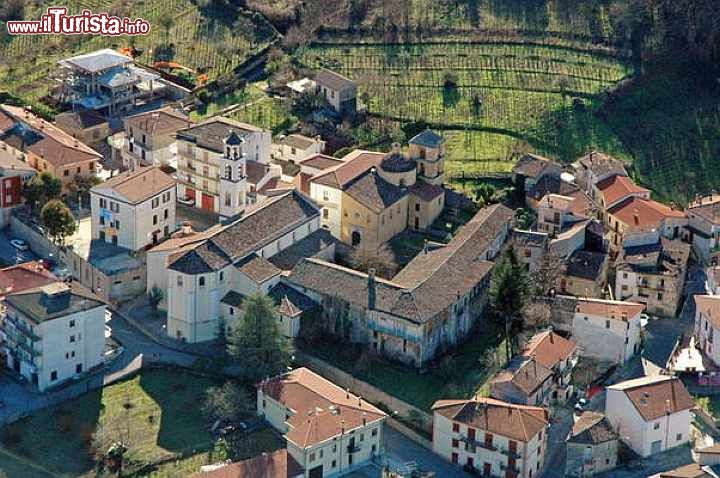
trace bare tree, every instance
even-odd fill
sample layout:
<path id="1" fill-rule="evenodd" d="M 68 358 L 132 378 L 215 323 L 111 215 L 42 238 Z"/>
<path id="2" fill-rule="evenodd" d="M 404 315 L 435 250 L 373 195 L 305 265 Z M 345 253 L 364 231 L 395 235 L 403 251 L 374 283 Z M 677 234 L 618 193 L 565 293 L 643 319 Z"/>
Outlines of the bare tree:
<path id="1" fill-rule="evenodd" d="M 549 296 L 556 288 L 558 279 L 563 273 L 565 262 L 563 258 L 556 255 L 551 252 L 547 252 L 540 261 L 537 267 L 531 273 L 531 281 L 535 288 L 535 296 Z"/>
<path id="2" fill-rule="evenodd" d="M 550 307 L 550 304 L 543 300 L 531 300 L 526 306 L 523 311 L 524 325 L 526 329 L 531 329 L 536 330 L 545 328 L 551 324 L 552 315 Z"/>

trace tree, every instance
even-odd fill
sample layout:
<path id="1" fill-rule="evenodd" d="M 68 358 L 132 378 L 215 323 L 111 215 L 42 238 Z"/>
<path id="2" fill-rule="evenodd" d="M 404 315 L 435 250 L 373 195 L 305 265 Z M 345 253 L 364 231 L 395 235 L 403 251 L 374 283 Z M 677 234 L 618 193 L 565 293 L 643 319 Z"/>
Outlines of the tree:
<path id="1" fill-rule="evenodd" d="M 155 284 L 147 294 L 148 302 L 155 316 L 157 314 L 159 305 L 163 301 L 164 295 L 163 290 L 156 285 Z"/>
<path id="2" fill-rule="evenodd" d="M 37 209 L 41 209 L 49 201 L 59 198 L 62 190 L 62 184 L 60 180 L 49 172 L 45 171 L 34 177 L 24 186 L 23 192 L 26 202 L 30 204 L 31 209 L 34 213 Z"/>
<path id="3" fill-rule="evenodd" d="M 549 296 L 554 290 L 557 284 L 557 281 L 563 273 L 563 269 L 565 262 L 563 258 L 556 255 L 551 252 L 547 252 L 541 259 L 537 266 L 531 274 L 531 278 L 535 288 L 534 295 L 541 296 Z"/>
<path id="4" fill-rule="evenodd" d="M 91 188 L 103 182 L 102 180 L 96 176 L 92 175 L 75 175 L 73 182 L 68 185 L 68 187 L 72 193 L 77 194 L 81 194 L 84 196 L 88 194 Z"/>
<path id="5" fill-rule="evenodd" d="M 492 275 L 489 297 L 492 310 L 496 316 L 504 321 L 505 327 L 507 361 L 512 358 L 511 329 L 515 321 L 522 318 L 522 312 L 530 293 L 530 283 L 524 264 L 520 263 L 513 248 L 509 246 L 503 254 L 501 260 L 497 262 Z"/>
<path id="6" fill-rule="evenodd" d="M 276 309 L 270 298 L 264 295 L 258 294 L 250 297 L 244 301 L 244 312 L 243 316 L 228 338 L 228 354 L 235 364 L 240 365 L 240 376 L 247 380 L 255 382 L 267 377 L 273 376 L 285 371 L 290 362 L 290 348 L 288 340 L 282 335 L 278 326 L 276 315 Z"/>
<path id="7" fill-rule="evenodd" d="M 229 381 L 218 387 L 213 387 L 207 390 L 204 402 L 202 408 L 203 413 L 213 422 L 217 420 L 224 421 L 234 421 L 239 419 L 244 415 L 251 413 L 252 409 L 251 405 L 252 401 L 251 395 L 246 388 L 234 382 Z"/>
<path id="8" fill-rule="evenodd" d="M 41 209 L 41 224 L 45 227 L 48 234 L 55 242 L 64 245 L 65 239 L 73 234 L 76 228 L 75 218 L 68 207 L 62 201 L 56 200 L 51 200 Z"/>

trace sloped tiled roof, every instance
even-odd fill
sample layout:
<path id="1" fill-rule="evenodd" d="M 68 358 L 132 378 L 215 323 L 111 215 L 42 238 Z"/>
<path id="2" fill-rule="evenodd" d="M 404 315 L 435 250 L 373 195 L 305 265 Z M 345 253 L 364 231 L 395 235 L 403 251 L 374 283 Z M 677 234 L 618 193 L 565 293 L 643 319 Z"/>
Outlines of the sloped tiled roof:
<path id="1" fill-rule="evenodd" d="M 189 128 L 177 131 L 177 137 L 181 139 L 195 143 L 200 147 L 220 153 L 224 153 L 224 141 L 231 132 L 241 137 L 254 133 L 261 133 L 266 131 L 256 126 L 240 122 L 224 117 L 214 117 L 204 122 L 193 126 Z"/>
<path id="2" fill-rule="evenodd" d="M 39 262 L 33 261 L 7 267 L 0 270 L 0 296 L 12 292 L 18 292 L 39 287 L 53 283 L 58 280 L 53 274 L 45 269 Z"/>
<path id="3" fill-rule="evenodd" d="M 124 118 L 124 122 L 129 126 L 136 127 L 150 134 L 163 134 L 172 133 L 192 126 L 194 123 L 189 117 L 169 107 L 165 107 L 160 109 L 146 112 Z"/>
<path id="4" fill-rule="evenodd" d="M 608 213 L 612 215 L 618 220 L 627 225 L 630 230 L 638 230 L 642 231 L 656 229 L 660 227 L 662 221 L 668 218 L 681 218 L 686 216 L 682 211 L 677 211 L 659 202 L 642 198 L 634 197 L 629 197 L 609 209 Z"/>
<path id="5" fill-rule="evenodd" d="M 606 205 L 613 204 L 619 200 L 623 199 L 632 195 L 646 194 L 650 192 L 648 189 L 636 185 L 633 180 L 626 176 L 617 174 L 596 183 L 603 197 Z"/>
<path id="6" fill-rule="evenodd" d="M 367 170 L 359 176 L 352 180 L 345 188 L 346 194 L 374 212 L 379 213 L 395 204 L 408 194 L 407 188 L 401 188 L 384 180 L 375 170 Z"/>
<path id="7" fill-rule="evenodd" d="M 338 166 L 344 162 L 343 160 L 330 156 L 323 154 L 316 154 L 300 161 L 297 163 L 301 166 L 307 166 L 316 169 L 320 170 L 324 170 L 333 167 Z"/>
<path id="8" fill-rule="evenodd" d="M 341 189 L 345 187 L 347 183 L 366 171 L 374 167 L 378 167 L 384 157 L 384 153 L 373 152 L 361 150 L 356 150 L 343 157 L 343 163 L 323 171 L 314 176 L 310 181 L 323 185 Z"/>
<path id="9" fill-rule="evenodd" d="M 286 447 L 271 453 L 263 453 L 257 456 L 241 461 L 226 465 L 211 471 L 201 472 L 191 475 L 192 478 L 296 478 L 299 476 L 304 476 L 304 471 L 300 464 L 288 453 Z"/>
<path id="10" fill-rule="evenodd" d="M 603 272 L 603 267 L 607 258 L 607 254 L 600 252 L 581 250 L 574 251 L 566 262 L 566 275 L 594 281 L 598 279 Z"/>
<path id="11" fill-rule="evenodd" d="M 513 173 L 518 174 L 532 178 L 536 178 L 542 175 L 546 169 L 553 167 L 560 168 L 560 165 L 547 158 L 535 154 L 527 153 L 518 160 L 512 170 Z"/>
<path id="12" fill-rule="evenodd" d="M 368 402 L 344 390 L 328 380 L 306 368 L 298 368 L 289 373 L 262 382 L 257 386 L 263 393 L 295 412 L 287 421 L 290 426 L 286 436 L 287 440 L 302 448 L 309 447 L 349 431 L 362 427 L 364 423 L 369 424 L 378 423 L 386 418 L 386 414 Z"/>
<path id="13" fill-rule="evenodd" d="M 705 466 L 695 463 L 685 465 L 672 470 L 664 471 L 648 478 L 718 478 L 718 474 L 715 473 L 710 466 Z"/>
<path id="14" fill-rule="evenodd" d="M 720 296 L 714 295 L 695 295 L 694 298 L 697 310 L 707 317 L 715 328 L 720 328 Z"/>
<path id="15" fill-rule="evenodd" d="M 618 435 L 613 429 L 606 417 L 603 414 L 585 410 L 575 422 L 568 437 L 567 441 L 572 443 L 581 444 L 599 444 L 618 439 Z"/>
<path id="16" fill-rule="evenodd" d="M 442 144 L 444 140 L 442 136 L 429 128 L 419 133 L 409 140 L 409 144 L 416 144 L 427 147 L 433 148 L 437 148 Z"/>
<path id="17" fill-rule="evenodd" d="M 429 202 L 444 194 L 445 194 L 445 190 L 442 186 L 429 184 L 424 182 L 418 182 L 413 185 L 409 187 L 410 193 L 425 202 Z"/>
<path id="18" fill-rule="evenodd" d="M 548 330 L 534 335 L 529 341 L 522 351 L 522 355 L 534 357 L 540 364 L 548 368 L 552 368 L 560 362 L 567 359 L 576 351 L 577 347 L 573 341 L 564 338 L 551 330 Z"/>
<path id="19" fill-rule="evenodd" d="M 593 172 L 596 177 L 601 177 L 610 174 L 614 174 L 627 175 L 623 162 L 604 153 L 595 151 L 593 151 L 578 159 L 578 163 L 582 165 L 585 168 Z"/>
<path id="20" fill-rule="evenodd" d="M 291 134 L 284 137 L 277 142 L 277 144 L 287 146 L 294 147 L 300 149 L 306 149 L 314 145 L 318 140 L 299 134 Z"/>
<path id="21" fill-rule="evenodd" d="M 549 411 L 544 408 L 513 404 L 490 398 L 479 398 L 472 400 L 440 400 L 434 403 L 432 408 L 434 412 L 445 417 L 454 422 L 462 423 L 468 426 L 522 442 L 528 442 L 549 425 Z"/>
<path id="22" fill-rule="evenodd" d="M 278 307 L 278 311 L 282 314 L 289 317 L 296 317 L 306 311 L 316 308 L 318 305 L 306 296 L 295 289 L 281 282 L 270 290 L 269 294 L 274 300 Z"/>
<path id="23" fill-rule="evenodd" d="M 315 76 L 315 81 L 316 83 L 327 87 L 336 91 L 341 91 L 346 89 L 355 87 L 355 83 L 353 81 L 342 75 L 329 69 L 324 68 Z"/>
<path id="24" fill-rule="evenodd" d="M 645 308 L 643 304 L 632 302 L 600 299 L 588 298 L 576 298 L 575 312 L 583 314 L 603 316 L 609 319 L 614 319 L 628 321 L 640 315 Z"/>
<path id="25" fill-rule="evenodd" d="M 110 190 L 120 195 L 123 199 L 131 204 L 139 204 L 163 192 L 175 187 L 176 181 L 169 175 L 165 173 L 157 167 L 140 167 L 132 171 L 121 173 L 92 188 L 92 192 L 103 195 L 107 195 Z"/>
<path id="26" fill-rule="evenodd" d="M 255 252 L 247 256 L 236 263 L 235 266 L 239 271 L 257 283 L 261 283 L 281 273 L 281 271 L 266 259 L 257 255 Z"/>
<path id="27" fill-rule="evenodd" d="M 518 355 L 512 358 L 505 369 L 497 373 L 490 381 L 491 387 L 495 384 L 510 383 L 516 387 L 526 395 L 531 395 L 553 376 L 553 371 L 539 363 L 532 357 L 527 357 Z"/>
<path id="28" fill-rule="evenodd" d="M 651 421 L 664 416 L 668 413 L 675 413 L 693 408 L 695 404 L 692 398 L 683 384 L 678 378 L 666 376 L 652 376 L 630 380 L 609 386 L 608 389 L 622 391 L 634 406 L 645 421 Z"/>
<path id="29" fill-rule="evenodd" d="M 100 125 L 108 121 L 99 114 L 99 113 L 91 109 L 90 109 L 73 112 L 67 112 L 56 115 L 55 121 L 62 129 L 62 125 L 66 125 L 74 129 L 84 129 Z"/>
<path id="30" fill-rule="evenodd" d="M 44 322 L 68 315 L 96 308 L 105 304 L 101 299 L 77 282 L 68 283 L 56 281 L 33 288 L 10 293 L 5 298 L 5 302 L 22 313 L 36 323 Z"/>

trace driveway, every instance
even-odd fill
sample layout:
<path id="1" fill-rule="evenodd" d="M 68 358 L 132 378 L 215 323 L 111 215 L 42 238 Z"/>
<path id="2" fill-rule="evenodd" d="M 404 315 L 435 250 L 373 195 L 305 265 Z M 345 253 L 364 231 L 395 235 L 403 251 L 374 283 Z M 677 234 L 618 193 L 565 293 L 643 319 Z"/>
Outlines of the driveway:
<path id="1" fill-rule="evenodd" d="M 30 250 L 24 251 L 20 251 L 11 245 L 10 241 L 13 237 L 10 232 L 9 227 L 0 231 L 0 265 L 10 265 L 37 259 L 38 257 Z"/>
<path id="2" fill-rule="evenodd" d="M 416 464 L 418 469 L 422 471 L 434 471 L 437 477 L 450 478 L 467 478 L 471 476 L 459 467 L 451 464 L 438 455 L 414 442 L 390 427 L 386 425 L 385 430 L 385 454 L 383 457 L 383 463 L 389 463 L 392 470 L 407 468 L 412 464 Z"/>

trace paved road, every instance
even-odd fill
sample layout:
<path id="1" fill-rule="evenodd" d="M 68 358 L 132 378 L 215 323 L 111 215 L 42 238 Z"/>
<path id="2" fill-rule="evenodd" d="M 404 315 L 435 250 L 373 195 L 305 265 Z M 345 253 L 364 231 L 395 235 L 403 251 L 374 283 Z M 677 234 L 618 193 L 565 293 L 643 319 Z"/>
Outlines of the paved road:
<path id="1" fill-rule="evenodd" d="M 573 412 L 571 407 L 555 407 L 553 421 L 551 424 L 548 440 L 546 455 L 546 460 L 543 472 L 541 476 L 545 478 L 561 478 L 565 476 L 566 450 L 565 440 L 573 424 Z"/>
<path id="2" fill-rule="evenodd" d="M 0 263 L 5 264 L 12 264 L 30 261 L 39 258 L 30 250 L 21 252 L 15 248 L 10 244 L 10 240 L 14 237 L 10 233 L 9 229 L 0 230 Z"/>
<path id="3" fill-rule="evenodd" d="M 450 478 L 467 478 L 471 476 L 458 467 L 451 464 L 438 455 L 412 441 L 400 433 L 386 425 L 385 430 L 385 447 L 386 453 L 385 460 L 389 461 L 392 470 L 412 462 L 417 464 L 419 469 L 426 471 L 434 471 L 437 477 Z"/>

